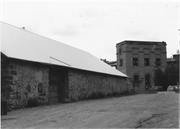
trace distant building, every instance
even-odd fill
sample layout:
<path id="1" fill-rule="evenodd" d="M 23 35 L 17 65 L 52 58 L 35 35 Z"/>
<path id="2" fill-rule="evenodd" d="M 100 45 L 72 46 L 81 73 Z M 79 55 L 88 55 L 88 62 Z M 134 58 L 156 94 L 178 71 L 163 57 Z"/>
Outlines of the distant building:
<path id="1" fill-rule="evenodd" d="M 179 62 L 179 58 L 180 58 L 179 54 L 175 54 L 174 53 L 173 58 L 167 58 L 167 62 L 168 66 L 170 64 L 178 64 Z"/>
<path id="2" fill-rule="evenodd" d="M 128 75 L 128 81 L 129 89 L 133 89 L 137 91 L 142 92 L 151 88 L 154 86 L 154 71 L 155 67 L 159 67 L 160 68 L 164 71 L 166 67 L 167 63 L 166 58 L 166 43 L 164 42 L 141 41 L 130 41 L 126 40 L 126 41 L 121 42 L 116 45 L 117 51 L 117 69 L 124 73 L 124 74 Z"/>

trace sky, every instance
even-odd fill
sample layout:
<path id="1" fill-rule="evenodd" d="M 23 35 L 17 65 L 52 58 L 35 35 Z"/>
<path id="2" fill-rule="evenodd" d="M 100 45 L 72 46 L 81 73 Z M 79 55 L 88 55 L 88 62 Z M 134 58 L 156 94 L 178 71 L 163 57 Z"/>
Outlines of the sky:
<path id="1" fill-rule="evenodd" d="M 180 29 L 178 23 L 179 17 L 179 4 L 178 0 L 146 0 L 140 1 L 125 0 L 127 1 L 119 0 L 98 0 L 78 0 L 39 0 L 33 1 L 23 0 L 2 0 L 0 4 L 1 8 L 0 13 L 0 20 L 11 25 L 19 27 L 23 27 L 27 30 L 49 38 L 86 51 L 92 54 L 98 58 L 105 59 L 112 61 L 116 61 L 116 44 L 122 41 L 127 40 L 150 41 L 165 41 L 167 44 L 167 57 L 171 57 L 179 48 L 179 33 L 178 29 Z"/>

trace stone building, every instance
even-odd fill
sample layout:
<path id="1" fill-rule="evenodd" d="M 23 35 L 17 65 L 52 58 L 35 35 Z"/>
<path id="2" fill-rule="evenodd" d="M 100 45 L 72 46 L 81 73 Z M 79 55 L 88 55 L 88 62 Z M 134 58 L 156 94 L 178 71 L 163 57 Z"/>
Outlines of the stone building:
<path id="1" fill-rule="evenodd" d="M 51 104 L 61 102 L 70 101 L 74 101 L 96 97 L 99 95 L 104 95 L 102 96 L 111 95 L 115 93 L 120 94 L 127 91 L 127 76 L 119 71 L 104 63 L 94 56 L 87 52 L 50 39 L 44 37 L 30 32 L 24 29 L 18 28 L 5 23 L 1 22 L 1 88 L 1 99 L 7 100 L 8 104 L 8 108 L 12 109 L 25 107 L 33 102 L 37 102 L 37 105 Z"/>
<path id="2" fill-rule="evenodd" d="M 129 89 L 133 89 L 137 91 L 142 92 L 151 88 L 154 86 L 154 71 L 155 67 L 159 67 L 160 68 L 164 71 L 166 67 L 167 63 L 166 58 L 166 43 L 164 42 L 141 41 L 132 41 L 126 40 L 122 42 L 121 42 L 116 45 L 117 55 L 117 69 L 124 73 L 124 74 L 128 75 L 128 83 Z"/>
<path id="3" fill-rule="evenodd" d="M 175 54 L 174 53 L 173 58 L 167 58 L 167 65 L 172 64 L 177 64 L 178 65 L 180 57 L 179 54 Z"/>

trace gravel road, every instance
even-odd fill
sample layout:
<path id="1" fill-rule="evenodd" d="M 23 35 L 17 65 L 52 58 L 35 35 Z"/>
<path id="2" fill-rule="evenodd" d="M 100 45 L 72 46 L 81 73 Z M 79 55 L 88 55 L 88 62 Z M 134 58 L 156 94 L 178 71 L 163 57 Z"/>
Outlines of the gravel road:
<path id="1" fill-rule="evenodd" d="M 23 109 L 9 112 L 7 116 L 1 116 L 1 128 L 29 128 L 33 129 L 46 128 L 103 128 L 179 128 L 179 93 L 171 92 L 160 92 L 156 94 L 141 94 L 129 96 L 120 97 L 116 98 L 110 98 L 94 100 L 88 100 L 76 102 L 65 104 L 59 104 L 48 106 Z"/>

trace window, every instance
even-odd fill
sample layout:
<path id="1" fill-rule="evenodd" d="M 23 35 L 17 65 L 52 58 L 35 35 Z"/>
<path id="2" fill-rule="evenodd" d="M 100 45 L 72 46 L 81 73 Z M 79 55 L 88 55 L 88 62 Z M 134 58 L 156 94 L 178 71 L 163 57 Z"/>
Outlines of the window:
<path id="1" fill-rule="evenodd" d="M 149 60 L 149 58 L 144 58 L 144 64 L 145 66 L 149 66 L 150 65 Z"/>
<path id="2" fill-rule="evenodd" d="M 161 63 L 160 58 L 156 58 L 156 66 L 161 66 Z"/>
<path id="3" fill-rule="evenodd" d="M 133 58 L 133 66 L 138 66 L 138 58 Z"/>
<path id="4" fill-rule="evenodd" d="M 120 67 L 124 66 L 123 65 L 123 59 L 120 59 Z"/>

